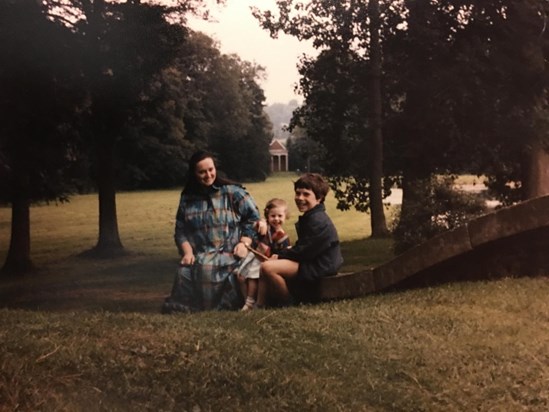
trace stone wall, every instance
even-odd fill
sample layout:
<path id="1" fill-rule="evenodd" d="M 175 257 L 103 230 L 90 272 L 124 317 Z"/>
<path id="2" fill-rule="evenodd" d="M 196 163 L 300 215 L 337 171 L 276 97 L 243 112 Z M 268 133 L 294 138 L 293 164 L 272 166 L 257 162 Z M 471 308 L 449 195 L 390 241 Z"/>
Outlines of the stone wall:
<path id="1" fill-rule="evenodd" d="M 325 278 L 315 288 L 314 293 L 316 300 L 325 300 L 341 298 L 350 298 L 381 291 L 430 285 L 451 281 L 488 279 L 509 276 L 536 276 L 549 274 L 549 195 L 526 201 L 508 208 L 504 208 L 473 220 L 466 225 L 439 235 L 420 245 L 409 250 L 390 261 L 369 271 L 346 274 Z"/>

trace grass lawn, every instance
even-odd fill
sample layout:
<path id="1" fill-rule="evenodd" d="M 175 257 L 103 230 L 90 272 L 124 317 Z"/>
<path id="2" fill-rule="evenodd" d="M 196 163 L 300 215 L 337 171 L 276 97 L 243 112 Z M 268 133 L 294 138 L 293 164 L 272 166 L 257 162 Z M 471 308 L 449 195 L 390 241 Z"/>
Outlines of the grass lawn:
<path id="1" fill-rule="evenodd" d="M 69 203 L 36 206 L 31 208 L 31 239 L 32 259 L 38 270 L 36 274 L 30 275 L 22 279 L 3 279 L 1 283 L 0 298 L 11 307 L 54 310 L 93 310 L 157 312 L 163 297 L 169 292 L 176 265 L 179 260 L 173 239 L 175 216 L 180 189 L 155 191 L 119 193 L 117 197 L 118 220 L 122 242 L 130 253 L 122 258 L 110 260 L 97 260 L 81 258 L 79 254 L 95 245 L 98 236 L 97 195 L 74 196 Z M 363 269 L 386 261 L 392 257 L 391 239 L 374 240 L 368 238 L 370 231 L 368 215 L 354 211 L 344 212 L 336 210 L 334 198 L 330 196 L 327 200 L 326 205 L 343 242 L 343 252 L 346 262 L 342 270 L 347 272 Z M 272 177 L 266 182 L 245 185 L 261 209 L 271 197 L 281 197 L 287 200 L 290 208 L 290 218 L 285 227 L 294 242 L 296 238 L 294 223 L 298 220 L 299 213 L 293 201 L 293 182 L 297 175 L 283 172 Z M 0 261 L 4 261 L 9 246 L 10 208 L 0 208 Z"/>
<path id="2" fill-rule="evenodd" d="M 177 259 L 172 235 L 179 190 L 118 194 L 117 201 L 121 238 L 130 255 L 112 260 L 90 260 L 77 255 L 95 245 L 97 238 L 97 199 L 95 195 L 77 196 L 68 204 L 32 207 L 32 257 L 39 271 L 22 279 L 0 279 L 0 411 L 295 411 L 549 411 L 549 282 L 547 278 L 504 279 L 492 282 L 460 283 L 431 288 L 367 296 L 361 299 L 242 314 L 212 312 L 183 316 L 165 316 L 158 313 L 163 298 L 169 293 Z M 346 271 L 377 265 L 391 258 L 391 240 L 369 240 L 369 216 L 355 212 L 338 212 L 331 197 L 326 204 L 342 239 Z M 264 183 L 246 184 L 261 208 L 273 196 L 286 198 L 292 206 L 292 219 L 286 226 L 295 241 L 293 224 L 299 215 L 292 202 L 292 174 L 278 174 Z M 10 209 L 0 207 L 0 260 L 5 258 L 9 241 Z"/>

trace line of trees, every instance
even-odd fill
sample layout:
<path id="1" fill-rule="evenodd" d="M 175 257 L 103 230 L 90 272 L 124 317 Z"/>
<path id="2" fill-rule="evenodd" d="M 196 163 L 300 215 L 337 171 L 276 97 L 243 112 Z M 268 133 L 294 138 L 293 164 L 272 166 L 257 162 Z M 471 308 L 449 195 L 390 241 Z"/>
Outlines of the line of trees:
<path id="1" fill-rule="evenodd" d="M 304 58 L 300 64 L 300 89 L 305 99 L 303 106 L 293 114 L 292 126 L 299 134 L 321 145 L 315 154 L 325 172 L 332 177 L 332 185 L 341 209 L 352 207 L 372 213 L 372 236 L 384 236 L 387 232 L 384 219 L 378 214 L 382 207 L 381 191 L 385 196 L 396 181 L 404 187 L 400 222 L 425 205 L 425 187 L 433 184 L 432 176 L 470 173 L 487 176 L 489 186 L 504 204 L 549 193 L 548 167 L 549 117 L 548 90 L 549 2 L 536 0 L 308 0 L 278 0 L 276 10 L 263 11 L 256 8 L 253 13 L 262 26 L 275 38 L 280 32 L 302 39 L 309 39 L 320 52 L 316 57 Z M 421 218 L 428 222 L 434 217 L 425 212 Z M 418 226 L 422 224 L 415 215 L 413 223 Z"/>
<path id="2" fill-rule="evenodd" d="M 304 104 L 296 110 L 290 126 L 297 137 L 290 146 L 329 175 L 340 208 L 371 211 L 372 237 L 388 235 L 382 200 L 396 181 L 402 185 L 404 194 L 400 221 L 417 226 L 433 220 L 433 212 L 424 213 L 434 176 L 467 173 L 488 175 L 488 183 L 504 204 L 549 192 L 547 143 L 549 126 L 547 59 L 549 43 L 549 1 L 531 0 L 277 0 L 277 12 L 254 10 L 259 23 L 275 37 L 280 32 L 313 41 L 320 53 L 299 63 Z M 97 190 L 99 207 L 99 238 L 91 254 L 106 257 L 124 252 L 117 225 L 116 190 L 178 186 L 186 172 L 184 159 L 197 148 L 207 148 L 221 155 L 221 168 L 234 179 L 264 179 L 268 172 L 268 148 L 273 129 L 263 110 L 264 95 L 257 82 L 264 70 L 233 55 L 222 55 L 211 38 L 187 29 L 185 15 L 207 13 L 206 0 L 175 0 L 168 5 L 160 0 L 0 0 L 0 201 L 12 204 L 11 242 L 3 271 L 21 273 L 33 268 L 30 253 L 30 204 L 42 201 L 65 201 L 78 190 Z M 435 209 L 442 216 L 455 202 Z"/>
<path id="3" fill-rule="evenodd" d="M 67 201 L 72 193 L 84 190 L 96 190 L 98 194 L 99 222 L 98 243 L 87 253 L 96 256 L 111 256 L 124 253 L 117 222 L 116 191 L 122 189 L 172 187 L 181 184 L 186 171 L 186 158 L 198 148 L 206 148 L 217 153 L 223 161 L 221 167 L 231 178 L 264 180 L 268 172 L 268 148 L 272 135 L 272 126 L 263 111 L 265 96 L 257 81 L 263 74 L 263 68 L 240 59 L 234 55 L 222 55 L 211 38 L 187 29 L 185 18 L 189 13 L 203 14 L 208 12 L 203 0 L 178 0 L 167 6 L 165 2 L 130 0 L 125 1 L 103 0 L 0 0 L 0 119 L 0 201 L 12 204 L 11 240 L 7 258 L 2 270 L 7 273 L 23 273 L 32 269 L 30 250 L 30 204 L 44 201 Z"/>

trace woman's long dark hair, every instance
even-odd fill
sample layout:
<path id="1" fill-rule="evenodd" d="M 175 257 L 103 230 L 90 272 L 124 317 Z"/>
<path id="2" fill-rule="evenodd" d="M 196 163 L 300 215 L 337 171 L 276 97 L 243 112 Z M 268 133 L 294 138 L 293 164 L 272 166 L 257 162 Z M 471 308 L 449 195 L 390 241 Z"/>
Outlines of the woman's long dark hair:
<path id="1" fill-rule="evenodd" d="M 210 152 L 199 150 L 192 155 L 189 160 L 185 186 L 184 185 L 183 193 L 188 194 L 196 194 L 201 193 L 203 187 L 201 183 L 197 180 L 195 173 L 196 167 L 198 163 L 205 159 L 210 158 L 212 159 L 217 171 L 217 162 L 215 156 Z M 216 173 L 216 178 L 213 184 L 216 186 L 220 186 L 234 184 L 239 184 L 235 182 L 225 178 L 219 176 L 219 173 Z"/>

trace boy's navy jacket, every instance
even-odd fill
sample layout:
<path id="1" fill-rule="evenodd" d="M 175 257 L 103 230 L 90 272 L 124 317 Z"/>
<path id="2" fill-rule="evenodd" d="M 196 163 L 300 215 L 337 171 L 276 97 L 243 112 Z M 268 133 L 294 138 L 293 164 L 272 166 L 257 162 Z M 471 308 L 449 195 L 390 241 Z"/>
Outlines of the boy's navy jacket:
<path id="1" fill-rule="evenodd" d="M 278 257 L 282 259 L 287 259 L 295 261 L 299 263 L 298 278 L 305 280 L 313 280 L 330 275 L 335 275 L 343 263 L 339 240 L 337 232 L 333 223 L 327 214 L 324 204 L 319 204 L 299 217 L 296 228 L 298 238 L 296 244 L 291 248 L 280 251 Z"/>

